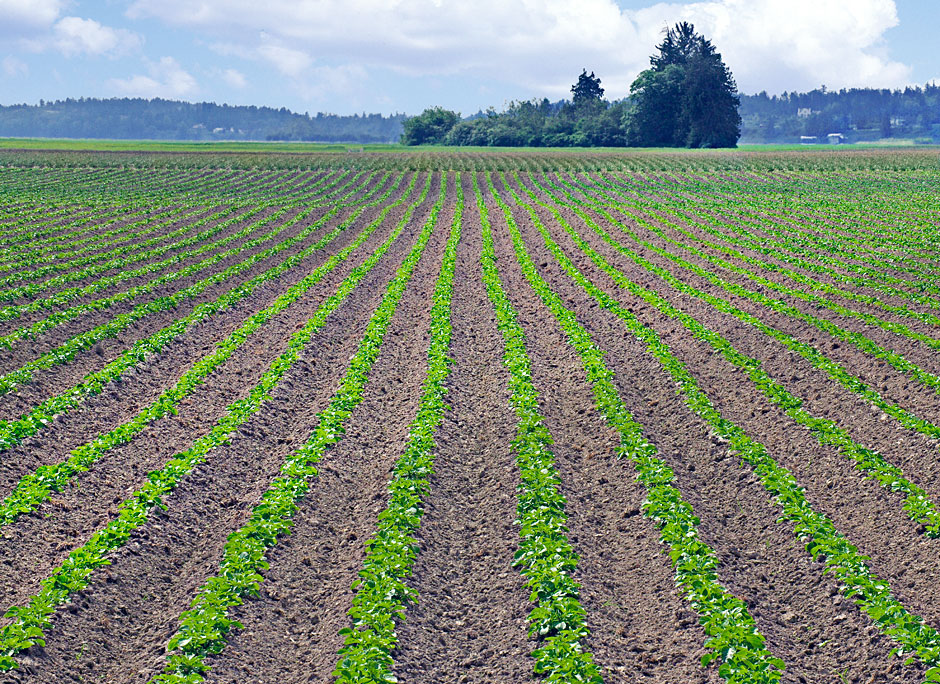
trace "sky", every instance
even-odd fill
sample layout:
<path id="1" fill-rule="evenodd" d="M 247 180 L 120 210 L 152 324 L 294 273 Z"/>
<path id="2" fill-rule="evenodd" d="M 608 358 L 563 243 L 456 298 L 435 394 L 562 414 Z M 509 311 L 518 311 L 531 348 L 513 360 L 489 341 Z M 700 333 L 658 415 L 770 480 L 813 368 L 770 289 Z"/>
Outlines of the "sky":
<path id="1" fill-rule="evenodd" d="M 934 48 L 940 31 L 939 0 L 699 0 L 695 2 L 653 3 L 643 0 L 212 0 L 0 0 L 0 105 L 82 97 L 151 97 L 284 107 L 299 112 L 414 114 L 436 104 L 468 115 L 491 106 L 499 110 L 512 100 L 565 97 L 583 67 L 600 77 L 609 100 L 624 97 L 637 74 L 646 67 L 665 27 L 685 19 L 714 43 L 732 71 L 741 93 L 803 91 L 819 87 L 900 87 L 940 80 L 940 51 Z"/>

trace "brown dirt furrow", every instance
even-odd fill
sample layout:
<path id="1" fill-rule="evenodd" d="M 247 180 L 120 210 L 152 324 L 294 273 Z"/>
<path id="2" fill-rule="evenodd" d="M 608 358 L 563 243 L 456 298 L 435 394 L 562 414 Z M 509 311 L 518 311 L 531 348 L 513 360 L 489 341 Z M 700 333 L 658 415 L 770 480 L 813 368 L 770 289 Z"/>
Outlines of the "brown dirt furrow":
<path id="1" fill-rule="evenodd" d="M 364 196 L 370 192 L 375 186 L 386 186 L 393 182 L 395 177 L 394 173 L 387 178 L 384 178 L 384 173 L 379 172 L 372 178 L 364 186 L 360 186 L 358 182 L 355 186 L 357 189 L 353 195 L 345 200 L 347 202 L 359 201 Z M 343 196 L 353 188 L 347 188 L 337 197 L 332 199 L 336 199 Z M 327 193 L 332 192 L 325 185 L 320 191 Z"/>
<path id="2" fill-rule="evenodd" d="M 21 477 L 40 465 L 59 461 L 72 449 L 109 430 L 135 415 L 169 386 L 198 359 L 212 352 L 215 342 L 224 338 L 242 324 L 245 319 L 272 303 L 274 299 L 340 248 L 354 239 L 359 229 L 355 226 L 339 236 L 335 245 L 327 252 L 311 256 L 296 268 L 274 281 L 259 286 L 251 296 L 239 302 L 223 315 L 210 318 L 193 327 L 164 349 L 124 375 L 120 382 L 111 383 L 101 394 L 87 397 L 82 405 L 54 419 L 46 429 L 6 452 L 0 463 L 0 491 L 5 495 Z M 325 288 L 338 281 L 335 276 L 328 276 L 321 286 Z M 375 238 L 362 246 L 364 251 L 377 244 Z"/>
<path id="3" fill-rule="evenodd" d="M 246 628 L 234 634 L 225 652 L 210 660 L 207 682 L 329 682 L 342 641 L 339 630 L 348 626 L 353 584 L 365 558 L 364 543 L 375 530 L 377 514 L 385 507 L 392 467 L 406 444 L 409 425 L 417 412 L 426 371 L 430 301 L 438 274 L 452 214 L 449 207 L 440 213 L 438 227 L 394 316 L 360 404 L 346 422 L 346 437 L 324 456 L 318 475 L 294 518 L 294 529 L 268 554 L 270 564 L 259 597 L 233 611 Z"/>
<path id="4" fill-rule="evenodd" d="M 874 297 L 887 304 L 898 306 L 906 306 L 915 311 L 929 311 L 930 309 L 909 299 L 881 292 L 875 289 L 838 280 L 829 275 L 806 270 L 797 264 L 782 261 L 740 245 L 729 245 L 704 231 L 695 220 L 678 221 L 677 217 L 668 216 L 669 220 L 675 221 L 698 238 L 732 248 L 748 257 L 758 259 L 774 267 L 784 268 L 846 291 Z M 901 317 L 884 310 L 847 298 L 821 293 L 825 297 L 854 310 L 871 314 L 887 320 L 903 323 L 922 333 L 930 334 L 929 327 L 914 319 Z M 763 277 L 788 287 L 806 289 L 788 277 L 732 259 L 736 264 L 758 274 Z M 715 256 L 729 258 L 725 254 L 715 249 L 695 242 L 695 247 Z M 673 230 L 673 237 L 686 241 L 691 239 Z M 838 316 L 824 308 L 821 313 L 828 316 Z M 803 300 L 795 300 L 795 304 Z"/>
<path id="5" fill-rule="evenodd" d="M 254 254 L 272 246 L 275 242 L 269 242 L 245 252 L 229 257 L 208 269 L 157 288 L 153 291 L 128 301 L 117 303 L 107 308 L 84 313 L 33 337 L 19 340 L 0 352 L 0 373 L 9 372 L 53 349 L 75 336 L 107 322 L 116 316 L 131 311 L 134 307 L 177 292 Z M 231 244 L 148 275 L 131 279 L 97 292 L 73 300 L 63 305 L 28 313 L 21 317 L 7 322 L 3 334 L 9 333 L 45 318 L 52 312 L 82 304 L 86 304 L 144 284 L 209 257 L 218 252 L 223 251 L 248 241 L 242 238 L 235 245 Z M 298 225 L 288 229 L 278 238 L 285 239 L 301 231 L 304 226 Z M 229 232 L 233 233 L 244 228 L 243 223 Z M 291 212 L 283 221 L 287 220 L 296 212 Z M 302 223 L 308 226 L 313 219 Z"/>
<path id="6" fill-rule="evenodd" d="M 940 444 L 937 440 L 903 427 L 895 420 L 815 367 L 805 358 L 753 327 L 695 297 L 681 293 L 658 276 L 638 266 L 604 242 L 572 212 L 562 211 L 566 219 L 610 264 L 629 275 L 630 280 L 661 295 L 675 307 L 685 312 L 724 337 L 741 352 L 759 360 L 769 375 L 805 402 L 804 407 L 814 415 L 831 420 L 847 431 L 857 442 L 876 449 L 892 462 L 904 468 L 908 476 L 925 488 L 935 499 L 940 500 L 940 459 L 935 458 Z M 878 359 L 858 354 L 854 364 L 846 366 L 848 372 L 856 374 L 889 400 L 898 398 L 903 406 L 920 417 L 940 423 L 940 405 L 934 392 L 923 388 L 916 393 L 909 380 Z M 677 267 L 666 260 L 640 250 L 642 255 L 694 287 L 718 297 L 731 300 L 733 304 L 788 333 L 786 318 L 746 299 L 731 297 L 706 280 Z M 814 346 L 826 355 L 836 340 L 817 330 L 817 334 L 800 340 Z M 559 229 L 556 240 L 571 252 L 578 248 L 566 233 Z M 547 225 L 552 219 L 551 213 L 539 208 L 539 214 Z"/>
<path id="7" fill-rule="evenodd" d="M 35 372 L 31 382 L 0 398 L 0 416 L 11 419 L 19 416 L 44 400 L 78 384 L 89 374 L 100 369 L 136 343 L 190 313 L 203 302 L 213 301 L 226 292 L 277 265 L 316 241 L 319 236 L 311 236 L 303 243 L 256 263 L 248 269 L 222 282 L 211 285 L 196 297 L 185 301 L 175 308 L 153 313 L 134 322 L 112 338 L 105 338 L 89 349 L 78 352 L 70 362 Z M 303 268 L 296 267 L 275 280 L 259 285 L 251 297 L 263 293 L 280 292 L 286 285 L 302 278 L 306 273 Z M 307 263 L 318 263 L 355 238 L 350 231 L 345 231 L 342 235 Z M 27 347 L 19 346 L 13 351 L 19 362 L 28 361 L 32 356 Z M 365 221 L 376 216 L 381 209 L 377 207 L 366 211 L 360 221 Z M 113 315 L 106 311 L 93 316 L 96 322 L 105 322 Z M 49 336 L 58 338 L 59 333 L 55 331 Z M 262 251 L 265 247 L 259 246 L 252 251 Z M 335 226 L 340 220 L 334 219 L 330 225 Z M 228 319 L 230 314 L 226 311 L 222 318 Z"/>
<path id="8" fill-rule="evenodd" d="M 700 663 L 705 636 L 691 607 L 676 594 L 673 572 L 654 523 L 642 516 L 640 509 L 647 492 L 636 480 L 632 464 L 616 459 L 619 436 L 596 410 L 592 391 L 577 353 L 567 344 L 566 337 L 532 290 L 519 269 L 502 221 L 498 219 L 497 254 L 505 286 L 525 328 L 534 384 L 540 393 L 540 407 L 555 441 L 553 448 L 567 504 L 569 538 L 580 557 L 577 578 L 582 585 L 581 599 L 592 634 L 584 646 L 592 652 L 608 684 L 642 682 L 718 682 L 716 668 L 703 669 Z M 489 215 L 501 219 L 497 208 Z"/>
<path id="9" fill-rule="evenodd" d="M 791 335 L 801 342 L 811 345 L 856 375 L 885 398 L 931 422 L 940 425 L 940 403 L 934 390 L 896 371 L 892 367 L 810 324 L 772 310 L 748 299 L 734 295 L 683 268 L 666 258 L 640 245 L 596 214 L 589 212 L 595 220 L 600 221 L 615 239 L 653 264 L 670 272 L 681 281 L 711 295 L 727 300 L 740 309 L 759 318 L 768 325 Z M 592 246 L 618 267 L 631 262 L 602 240 L 572 211 L 556 205 L 565 217 Z M 681 257 L 723 278 L 757 291 L 762 291 L 761 287 L 745 281 L 735 280 L 734 276 L 685 253 L 679 253 Z M 644 285 L 662 292 L 672 291 L 658 276 L 651 274 L 645 277 Z M 760 352 L 765 346 L 762 342 L 752 350 Z M 734 327 L 739 328 L 747 325 L 739 322 Z M 640 268 L 633 270 L 639 276 Z M 794 352 L 792 358 L 801 358 Z M 544 218 L 549 214 L 539 212 Z"/>
<path id="10" fill-rule="evenodd" d="M 363 333 L 368 320 L 395 269 L 414 240 L 430 205 L 431 198 L 403 238 L 336 314 L 274 392 L 271 401 L 241 428 L 231 445 L 217 449 L 166 499 L 170 507 L 138 531 L 129 543 L 114 555 L 112 566 L 99 573 L 56 622 L 45 648 L 31 651 L 16 681 L 33 682 L 101 681 L 143 682 L 160 671 L 165 658 L 164 647 L 196 590 L 216 571 L 227 535 L 243 523 L 291 449 L 304 442 L 315 425 L 316 413 L 325 407 Z M 378 402 L 388 403 L 393 415 L 401 415 L 403 407 L 416 401 L 420 379 L 412 381 L 419 355 L 402 351 L 427 343 L 410 318 L 399 318 L 384 364 L 391 376 L 368 386 Z M 366 465 L 376 465 L 371 450 L 380 439 L 403 438 L 400 428 L 372 403 L 360 422 L 351 424 L 347 440 L 358 444 L 357 458 Z M 408 295 L 412 305 L 421 306 L 429 299 L 433 278 L 430 285 Z M 437 236 L 428 253 L 429 259 L 439 258 L 444 242 Z M 302 666 L 292 646 L 281 657 Z M 332 455 L 324 463 L 324 476 L 333 469 Z M 299 586 L 305 594 L 311 586 L 304 577 Z M 348 513 L 344 513 L 339 524 L 350 525 Z M 371 433 L 363 442 L 358 439 L 359 431 Z M 370 507 L 361 514 L 371 519 L 374 514 Z M 380 474 L 383 483 L 388 471 L 386 463 Z M 352 486 L 364 496 L 361 482 Z M 265 656 L 273 661 L 275 653 L 268 651 Z M 342 536 L 353 547 L 357 542 Z M 324 499 L 335 495 L 325 491 Z"/>
<path id="11" fill-rule="evenodd" d="M 847 536 L 872 558 L 872 568 L 895 586 L 897 597 L 935 626 L 940 626 L 940 602 L 932 600 L 931 588 L 940 583 L 940 541 L 926 539 L 903 512 L 903 497 L 865 478 L 835 448 L 821 446 L 814 435 L 784 414 L 763 395 L 744 374 L 734 369 L 705 343 L 695 340 L 682 325 L 643 306 L 634 310 L 675 348 L 725 415 L 762 441 L 807 489 L 807 495 L 816 509 L 826 513 Z M 699 301 L 668 290 L 649 279 L 646 272 L 617 258 L 611 251 L 609 255 L 632 280 L 661 291 L 672 303 L 739 346 L 741 351 L 759 359 L 766 371 L 804 401 L 806 409 L 840 424 L 859 444 L 879 450 L 888 460 L 903 468 L 906 475 L 927 490 L 934 502 L 940 501 L 938 452 L 937 441 L 905 429 L 810 366 L 807 361 L 730 317 L 705 308 Z M 579 266 L 612 295 L 619 296 L 610 280 L 583 257 L 578 257 Z M 555 239 L 574 255 L 576 248 L 559 229 Z M 620 293 L 621 302 L 631 298 Z"/>
<path id="12" fill-rule="evenodd" d="M 435 467 L 422 525 L 417 535 L 420 551 L 409 584 L 417 591 L 418 599 L 399 628 L 399 644 L 394 671 L 403 684 L 424 682 L 517 683 L 533 680 L 531 652 L 537 645 L 527 638 L 526 616 L 531 608 L 522 576 L 511 564 L 518 545 L 515 490 L 520 480 L 509 446 L 515 435 L 515 416 L 509 405 L 508 374 L 502 363 L 502 339 L 496 327 L 495 316 L 482 283 L 479 261 L 481 241 L 472 188 L 464 187 L 467 202 L 462 239 L 458 248 L 452 311 L 453 339 L 449 356 L 455 360 L 448 383 L 447 401 L 451 408 L 438 431 Z"/>
<path id="13" fill-rule="evenodd" d="M 655 359 L 636 342 L 616 317 L 601 308 L 561 271 L 522 209 L 515 215 L 538 268 L 591 333 L 599 347 L 608 351 L 605 358 L 626 405 L 676 474 L 676 485 L 701 519 L 700 535 L 715 551 L 720 561 L 718 577 L 731 592 L 746 602 L 771 652 L 787 662 L 786 682 L 814 683 L 833 680 L 843 671 L 863 682 L 919 682 L 922 671 L 890 655 L 893 645 L 853 604 L 840 596 L 837 584 L 823 573 L 823 565 L 810 559 L 786 524 L 776 522 L 780 512 L 753 474 L 712 437 L 707 425 L 690 412 L 676 392 L 674 384 Z M 686 333 L 665 334 L 669 327 L 643 303 L 618 294 L 626 306 L 657 329 L 679 357 L 689 361 L 698 378 L 700 364 L 717 361 L 716 356 Z M 746 384 L 725 366 L 720 368 L 716 379 L 745 395 Z M 601 286 L 607 283 L 579 257 L 571 255 L 580 268 Z M 768 443 L 771 453 L 782 458 L 780 443 Z M 749 409 L 759 405 L 759 400 L 749 396 L 744 400 Z M 716 402 L 724 412 L 724 403 Z"/>
<path id="14" fill-rule="evenodd" d="M 148 283 L 169 273 L 174 272 L 255 238 L 260 234 L 275 227 L 271 225 L 244 239 L 187 259 L 155 272 L 127 280 L 94 293 L 82 296 L 65 303 L 33 312 L 27 312 L 18 318 L 3 322 L 0 335 L 8 333 L 46 318 L 51 312 L 69 308 L 76 305 L 89 303 Z M 230 265 L 235 261 L 230 257 L 223 262 L 224 265 L 216 265 L 193 278 L 179 280 L 159 288 L 152 293 L 139 297 L 132 302 L 117 304 L 106 310 L 112 313 L 129 310 L 134 304 L 174 292 L 181 288 L 180 283 L 190 284 Z M 63 328 L 70 326 L 76 332 L 94 326 L 87 324 L 83 327 L 77 327 L 93 314 L 86 313 L 78 318 L 58 326 Z M 37 346 L 33 351 L 34 355 L 42 351 L 37 341 L 49 336 L 48 332 L 28 341 Z M 10 351 L 4 350 L 0 360 L 0 367 L 8 368 Z M 242 222 L 226 234 L 238 232 L 254 219 Z M 281 238 L 289 236 L 298 231 L 292 230 L 287 232 Z M 311 216 L 311 221 L 316 220 L 323 212 Z M 286 221 L 297 212 L 292 212 L 283 219 Z M 87 284 L 93 282 L 97 278 L 89 280 Z M 225 236 L 220 236 L 212 240 L 220 239 Z M 21 341 L 14 345 L 26 343 Z M 266 246 L 276 243 L 270 242 Z"/>
<path id="15" fill-rule="evenodd" d="M 11 578 L 35 576 L 37 582 L 71 550 L 93 531 L 106 523 L 116 512 L 116 506 L 138 487 L 147 472 L 159 468 L 175 453 L 187 447 L 200 435 L 206 433 L 230 403 L 248 392 L 283 348 L 289 336 L 309 318 L 355 265 L 362 262 L 387 236 L 396 217 L 389 215 L 386 230 L 378 231 L 357 256 L 339 267 L 296 304 L 272 320 L 240 347 L 229 361 L 180 404 L 178 415 L 170 415 L 152 423 L 130 443 L 109 451 L 87 472 L 77 477 L 73 485 L 52 497 L 33 514 L 21 518 L 4 531 L 10 539 L 0 555 L 0 577 L 9 577 L 10 583 L 0 580 L 0 586 L 11 587 L 3 596 L 3 606 L 19 603 L 35 590 L 35 582 L 14 582 Z M 360 288 L 367 288 L 381 282 L 386 270 L 393 267 L 383 262 Z M 364 295 L 358 290 L 349 299 L 355 308 Z M 68 454 L 55 450 L 49 454 L 53 463 Z M 395 245 L 396 254 L 405 248 Z"/>

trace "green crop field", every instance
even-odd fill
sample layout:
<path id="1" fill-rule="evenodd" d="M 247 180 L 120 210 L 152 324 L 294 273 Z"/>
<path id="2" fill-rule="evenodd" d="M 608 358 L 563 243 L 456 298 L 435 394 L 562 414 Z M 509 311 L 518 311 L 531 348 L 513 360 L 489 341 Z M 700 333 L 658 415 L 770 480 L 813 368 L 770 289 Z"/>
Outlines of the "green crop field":
<path id="1" fill-rule="evenodd" d="M 0 146 L 0 589 L 0 682 L 416 682 L 940 683 L 940 153 L 928 147 L 748 147 L 738 150 L 510 149 L 243 143 L 4 140 Z"/>

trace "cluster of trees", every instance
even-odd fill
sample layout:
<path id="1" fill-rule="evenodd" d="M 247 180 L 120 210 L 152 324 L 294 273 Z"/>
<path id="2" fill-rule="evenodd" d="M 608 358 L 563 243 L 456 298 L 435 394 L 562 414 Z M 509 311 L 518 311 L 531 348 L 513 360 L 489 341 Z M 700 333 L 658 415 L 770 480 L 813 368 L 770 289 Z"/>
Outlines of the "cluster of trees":
<path id="1" fill-rule="evenodd" d="M 901 90 L 873 89 L 848 89 L 829 91 L 824 87 L 805 93 L 784 93 L 778 96 L 768 96 L 766 92 L 748 96 L 741 96 L 741 113 L 743 120 L 743 140 L 749 142 L 778 142 L 795 141 L 801 136 L 825 136 L 830 133 L 843 133 L 849 141 L 869 140 L 895 137 L 922 138 L 924 142 L 940 142 L 940 86 L 930 84 L 925 87 L 908 87 Z"/>
<path id="2" fill-rule="evenodd" d="M 0 136 L 30 137 L 205 140 L 297 140 L 331 142 L 381 143 L 397 141 L 401 134 L 404 115 L 398 114 L 386 117 L 380 114 L 341 116 L 320 113 L 313 116 L 294 113 L 285 108 L 219 105 L 212 103 L 191 103 L 158 99 L 125 98 L 117 99 L 71 99 L 28 105 L 0 106 Z"/>
<path id="3" fill-rule="evenodd" d="M 625 121 L 628 144 L 633 146 L 686 147 L 734 147 L 741 133 L 741 118 L 737 110 L 740 103 L 734 79 L 711 42 L 695 32 L 692 24 L 683 22 L 668 30 L 664 42 L 657 47 L 659 54 L 651 57 L 651 68 L 642 72 L 631 86 L 631 105 Z"/>
<path id="4" fill-rule="evenodd" d="M 456 113 L 437 107 L 405 120 L 402 142 L 409 145 L 430 144 L 496 146 L 618 146 L 734 147 L 740 134 L 741 119 L 737 110 L 739 102 L 734 79 L 711 42 L 695 32 L 693 25 L 683 22 L 668 30 L 662 44 L 657 46 L 658 54 L 651 57 L 651 68 L 641 73 L 632 85 L 629 97 L 613 102 L 604 99 L 600 79 L 592 72 L 583 71 L 571 89 L 572 99 L 551 104 L 547 99 L 512 103 L 499 114 L 492 109 L 464 120 Z"/>
<path id="5" fill-rule="evenodd" d="M 622 120 L 625 112 L 625 102 L 609 103 L 596 96 L 585 99 L 552 103 L 548 100 L 512 102 L 504 112 L 498 113 L 491 109 L 461 121 L 456 113 L 437 107 L 426 110 L 423 114 L 405 120 L 402 142 L 409 145 L 424 144 L 436 144 L 469 146 L 533 146 L 623 146 L 625 142 Z M 581 78 L 593 79 L 599 89 L 599 79 L 584 72 Z"/>

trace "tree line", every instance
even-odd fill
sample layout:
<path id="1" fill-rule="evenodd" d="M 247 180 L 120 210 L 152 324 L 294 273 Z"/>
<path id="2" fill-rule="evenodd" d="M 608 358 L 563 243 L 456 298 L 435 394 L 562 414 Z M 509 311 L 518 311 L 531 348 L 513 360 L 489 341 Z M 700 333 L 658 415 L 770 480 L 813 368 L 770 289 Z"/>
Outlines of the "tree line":
<path id="1" fill-rule="evenodd" d="M 498 113 L 493 110 L 464 120 L 455 112 L 437 106 L 405 120 L 402 142 L 407 145 L 431 144 L 497 146 L 601 146 L 734 147 L 741 133 L 741 118 L 738 112 L 739 98 L 732 74 L 711 42 L 696 32 L 692 24 L 682 21 L 666 31 L 664 39 L 650 60 L 650 68 L 640 73 L 632 85 L 628 97 L 612 102 L 605 100 L 600 78 L 584 69 L 573 87 L 571 100 L 553 103 L 548 100 L 512 102 L 505 111 Z"/>
<path id="2" fill-rule="evenodd" d="M 344 116 L 320 113 L 312 115 L 294 113 L 285 108 L 221 105 L 213 103 L 192 103 L 162 99 L 122 98 L 101 99 L 91 98 L 69 99 L 34 104 L 0 106 L 0 136 L 11 137 L 92 138 L 180 140 L 264 140 L 381 143 L 396 142 L 401 134 L 404 114 L 391 115 L 371 114 Z"/>
<path id="3" fill-rule="evenodd" d="M 940 142 L 940 86 L 929 84 L 924 87 L 908 87 L 898 90 L 859 88 L 831 91 L 823 87 L 804 93 L 786 93 L 770 97 L 765 91 L 755 95 L 741 95 L 741 113 L 743 121 L 743 140 L 747 142 L 789 142 L 799 140 L 801 136 L 817 137 L 821 142 L 829 133 L 842 133 L 849 142 L 905 137 L 924 142 Z"/>

